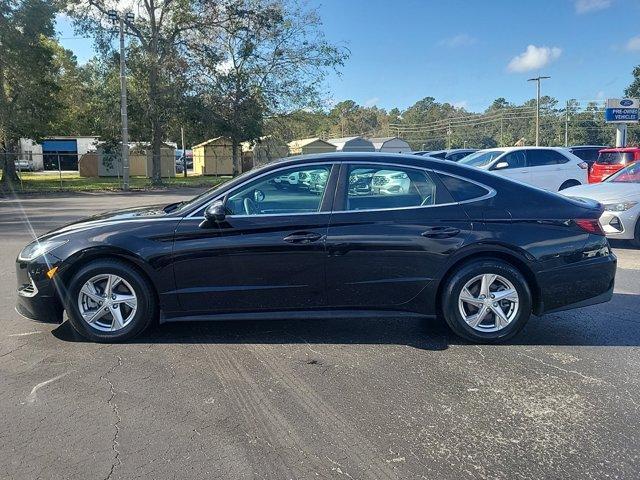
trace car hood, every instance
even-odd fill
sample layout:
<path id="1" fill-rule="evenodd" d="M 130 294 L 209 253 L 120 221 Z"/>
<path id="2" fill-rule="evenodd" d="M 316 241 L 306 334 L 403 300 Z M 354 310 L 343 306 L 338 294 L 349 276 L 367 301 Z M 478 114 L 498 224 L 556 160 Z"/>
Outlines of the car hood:
<path id="1" fill-rule="evenodd" d="M 171 217 L 164 209 L 165 205 L 154 205 L 152 206 L 140 207 L 107 212 L 83 219 L 53 230 L 44 235 L 42 239 L 56 236 L 64 234 L 70 234 L 79 231 L 109 225 L 116 222 L 137 221 L 144 221 L 145 219 L 172 218 L 179 219 L 176 217 Z"/>
<path id="2" fill-rule="evenodd" d="M 561 194 L 572 197 L 582 197 L 592 199 L 602 203 L 609 203 L 632 200 L 640 200 L 640 184 L 636 183 L 610 182 L 603 182 L 594 184 L 582 185 L 568 188 L 560 192 Z"/>

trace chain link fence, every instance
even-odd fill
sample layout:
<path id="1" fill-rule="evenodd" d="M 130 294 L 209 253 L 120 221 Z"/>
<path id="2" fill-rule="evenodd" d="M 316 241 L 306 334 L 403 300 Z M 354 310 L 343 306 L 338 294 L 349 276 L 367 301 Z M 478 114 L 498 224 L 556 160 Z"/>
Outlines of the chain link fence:
<path id="1" fill-rule="evenodd" d="M 12 163 L 19 181 L 13 183 L 16 191 L 59 191 L 94 189 L 117 190 L 123 187 L 124 168 L 121 155 L 98 152 L 91 152 L 83 154 L 62 152 L 46 153 L 25 152 L 27 153 L 0 153 L 0 171 Z M 130 177 L 133 184 L 139 187 L 145 187 L 151 184 L 152 168 L 152 157 L 145 152 L 140 158 L 130 155 Z M 172 157 L 164 156 L 161 162 L 161 176 L 165 182 L 173 178 L 187 182 L 183 175 L 183 161 L 178 161 Z M 189 170 L 189 177 L 193 181 L 193 173 Z M 204 180 L 203 184 L 212 183 L 212 180 Z M 192 167 L 193 162 L 189 161 L 188 168 Z"/>

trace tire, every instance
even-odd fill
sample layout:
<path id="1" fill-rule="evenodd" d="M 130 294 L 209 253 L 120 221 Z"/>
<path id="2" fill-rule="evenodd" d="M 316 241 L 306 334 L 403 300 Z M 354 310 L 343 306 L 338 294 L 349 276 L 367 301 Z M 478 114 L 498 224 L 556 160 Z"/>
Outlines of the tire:
<path id="1" fill-rule="evenodd" d="M 517 334 L 524 326 L 531 315 L 532 301 L 531 291 L 525 278 L 518 270 L 511 265 L 498 259 L 481 259 L 472 261 L 461 266 L 446 281 L 443 289 L 442 304 L 442 312 L 445 320 L 454 333 L 470 341 L 478 343 L 495 343 L 507 340 Z M 490 287 L 495 290 L 488 295 L 499 296 L 515 290 L 517 297 L 510 293 L 509 298 L 496 302 L 490 300 L 481 300 L 482 275 L 498 275 Z M 461 294 L 466 285 L 474 301 L 483 305 L 487 313 L 478 325 L 474 328 L 468 321 L 474 322 L 473 313 L 480 313 L 480 306 L 462 301 Z M 509 321 L 498 324 L 499 320 L 494 312 L 497 308 L 505 314 Z M 468 315 L 466 321 L 461 309 Z M 470 296 L 464 293 L 464 299 Z"/>
<path id="2" fill-rule="evenodd" d="M 636 222 L 635 230 L 634 235 L 634 239 L 630 240 L 631 245 L 632 245 L 637 248 L 640 248 L 640 217 Z"/>
<path id="3" fill-rule="evenodd" d="M 68 318 L 72 326 L 79 334 L 92 341 L 109 343 L 129 340 L 143 332 L 156 318 L 158 309 L 155 292 L 149 281 L 133 267 L 124 262 L 116 260 L 97 260 L 87 264 L 78 270 L 70 281 L 65 306 Z M 110 278 L 114 284 L 112 300 L 105 300 L 107 284 Z M 90 324 L 81 313 L 81 307 L 87 317 L 93 317 L 92 313 L 105 312 Z M 108 307 L 119 313 L 122 327 L 117 324 L 116 316 Z M 86 288 L 87 282 L 91 282 L 92 288 Z M 83 292 L 91 290 L 91 295 Z M 112 330 L 109 328 L 110 321 Z"/>
<path id="4" fill-rule="evenodd" d="M 575 180 L 567 180 L 560 186 L 559 191 L 561 191 L 567 188 L 568 188 L 581 185 L 581 184 L 579 181 Z"/>

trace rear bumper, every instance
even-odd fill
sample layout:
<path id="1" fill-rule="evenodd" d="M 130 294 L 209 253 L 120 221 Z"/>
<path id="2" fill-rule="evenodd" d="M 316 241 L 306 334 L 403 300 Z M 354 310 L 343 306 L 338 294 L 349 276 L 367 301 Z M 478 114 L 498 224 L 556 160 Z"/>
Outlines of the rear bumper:
<path id="1" fill-rule="evenodd" d="M 581 307 L 606 302 L 612 298 L 617 264 L 617 260 L 613 252 L 606 255 L 596 256 L 550 270 L 542 271 L 537 274 L 537 281 L 540 288 L 540 305 L 538 314 L 547 313 Z"/>

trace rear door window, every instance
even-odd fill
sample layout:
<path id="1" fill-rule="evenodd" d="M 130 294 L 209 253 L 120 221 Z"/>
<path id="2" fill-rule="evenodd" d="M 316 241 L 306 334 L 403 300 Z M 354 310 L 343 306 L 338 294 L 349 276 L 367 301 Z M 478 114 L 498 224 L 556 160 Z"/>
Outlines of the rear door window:
<path id="1" fill-rule="evenodd" d="M 426 171 L 398 166 L 376 165 L 358 165 L 349 165 L 347 192 L 345 210 L 351 211 L 364 210 L 390 209 L 436 205 L 450 201 L 450 195 L 442 190 Z"/>
<path id="2" fill-rule="evenodd" d="M 548 150 L 544 149 L 538 150 L 532 150 L 527 151 L 528 166 L 534 167 L 554 165 L 566 163 L 569 159 L 555 150 Z"/>

